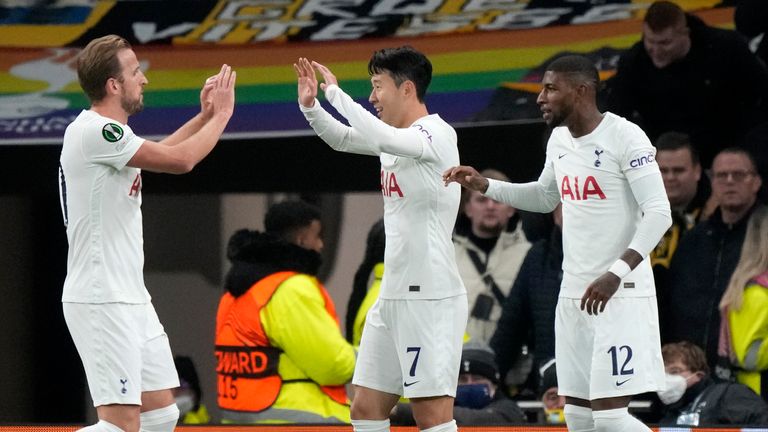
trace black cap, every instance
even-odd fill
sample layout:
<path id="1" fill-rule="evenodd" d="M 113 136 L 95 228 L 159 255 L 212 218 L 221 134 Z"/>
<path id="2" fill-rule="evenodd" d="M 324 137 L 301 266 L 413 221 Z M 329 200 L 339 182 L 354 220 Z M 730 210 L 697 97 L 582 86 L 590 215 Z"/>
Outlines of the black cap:
<path id="1" fill-rule="evenodd" d="M 463 348 L 460 369 L 460 374 L 465 373 L 479 375 L 484 377 L 495 383 L 499 383 L 499 374 L 497 365 L 495 361 L 495 354 L 491 348 L 486 345 L 475 344 L 469 343 Z"/>
<path id="2" fill-rule="evenodd" d="M 554 357 L 544 363 L 539 370 L 540 379 L 539 386 L 539 396 L 543 395 L 545 391 L 553 387 L 558 387 L 557 377 L 556 372 L 556 363 Z"/>

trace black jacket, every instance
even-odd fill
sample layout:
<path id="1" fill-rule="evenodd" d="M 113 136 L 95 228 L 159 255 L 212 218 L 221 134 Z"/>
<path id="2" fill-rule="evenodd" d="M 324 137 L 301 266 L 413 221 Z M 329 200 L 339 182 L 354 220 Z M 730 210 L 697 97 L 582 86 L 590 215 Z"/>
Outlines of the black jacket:
<path id="1" fill-rule="evenodd" d="M 683 237 L 670 265 L 668 291 L 664 297 L 664 303 L 660 309 L 662 328 L 662 342 L 689 341 L 701 347 L 706 353 L 709 366 L 714 370 L 716 364 L 720 322 L 719 303 L 739 259 L 746 232 L 746 226 L 752 211 L 748 212 L 738 223 L 731 225 L 724 224 L 719 208 L 708 220 L 701 222 Z"/>
<path id="2" fill-rule="evenodd" d="M 698 416 L 698 426 L 736 425 L 745 426 L 768 426 L 768 405 L 748 387 L 741 384 L 729 382 L 716 383 L 708 377 L 689 388 L 680 400 L 674 404 L 663 408 L 663 418 L 658 422 L 660 426 L 683 425 L 689 424 L 686 419 L 694 419 Z"/>
<path id="3" fill-rule="evenodd" d="M 556 306 L 561 284 L 563 255 L 562 244 L 562 234 L 559 228 L 554 228 L 549 239 L 536 241 L 528 252 L 509 295 L 502 306 L 502 314 L 490 343 L 495 354 L 502 380 L 520 355 L 522 345 L 526 344 L 533 353 L 533 368 L 528 382 L 535 393 L 538 380 L 538 369 L 541 364 L 554 356 L 555 347 L 554 324 Z"/>
<path id="4" fill-rule="evenodd" d="M 710 27 L 696 16 L 687 14 L 687 21 L 690 29 L 691 47 L 686 57 L 662 69 L 655 68 L 641 41 L 635 44 L 620 57 L 617 72 L 606 84 L 606 106 L 608 110 L 638 123 L 653 142 L 662 133 L 669 131 L 688 132 L 701 157 L 702 165 L 707 168 L 718 151 L 725 147 L 740 145 L 746 132 L 766 118 L 765 108 L 768 101 L 768 71 L 750 50 L 743 36 L 734 31 Z"/>
<path id="5" fill-rule="evenodd" d="M 242 295 L 258 281 L 274 273 L 281 271 L 292 271 L 316 276 L 321 263 L 321 256 L 317 252 L 299 247 L 269 233 L 241 229 L 230 237 L 227 248 L 227 258 L 231 261 L 232 265 L 225 278 L 225 289 L 236 298 Z"/>

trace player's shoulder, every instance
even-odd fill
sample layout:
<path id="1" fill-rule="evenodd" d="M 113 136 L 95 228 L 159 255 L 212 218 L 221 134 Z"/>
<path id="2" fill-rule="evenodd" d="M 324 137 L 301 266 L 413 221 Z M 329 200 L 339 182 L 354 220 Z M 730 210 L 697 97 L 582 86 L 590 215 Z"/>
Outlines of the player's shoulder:
<path id="1" fill-rule="evenodd" d="M 610 112 L 604 112 L 604 120 L 606 122 L 606 129 L 611 131 L 616 139 L 615 142 L 638 142 L 650 144 L 650 142 L 645 132 L 638 125 L 623 117 Z"/>
<path id="2" fill-rule="evenodd" d="M 439 138 L 439 141 L 448 140 L 455 142 L 457 139 L 457 135 L 454 128 L 437 114 L 430 114 L 415 121 L 411 126 L 427 136 L 430 142 L 434 140 L 434 138 Z"/>
<path id="3" fill-rule="evenodd" d="M 83 131 L 83 138 L 90 141 L 105 141 L 111 143 L 120 141 L 131 129 L 127 126 L 117 121 L 101 115 L 93 111 L 87 110 L 81 113 L 75 121 Z"/>

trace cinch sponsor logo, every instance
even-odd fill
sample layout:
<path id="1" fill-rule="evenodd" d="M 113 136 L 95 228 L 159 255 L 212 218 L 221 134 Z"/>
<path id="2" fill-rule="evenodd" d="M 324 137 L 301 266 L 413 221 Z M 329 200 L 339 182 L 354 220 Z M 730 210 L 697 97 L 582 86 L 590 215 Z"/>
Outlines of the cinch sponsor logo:
<path id="1" fill-rule="evenodd" d="M 587 176 L 583 184 L 583 187 L 580 187 L 580 181 L 578 175 L 572 178 L 568 176 L 564 176 L 561 185 L 561 199 L 580 200 L 587 200 L 591 196 L 594 198 L 606 199 L 605 195 L 596 179 L 592 176 Z"/>
<path id="2" fill-rule="evenodd" d="M 633 168 L 637 168 L 655 162 L 655 157 L 653 153 L 649 153 L 649 154 L 642 156 L 632 160 L 630 163 L 630 167 Z"/>

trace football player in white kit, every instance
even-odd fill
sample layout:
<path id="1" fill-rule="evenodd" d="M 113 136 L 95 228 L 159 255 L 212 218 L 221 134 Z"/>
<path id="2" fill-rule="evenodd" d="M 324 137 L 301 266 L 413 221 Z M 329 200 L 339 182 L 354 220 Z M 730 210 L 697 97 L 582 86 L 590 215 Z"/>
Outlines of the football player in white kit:
<path id="1" fill-rule="evenodd" d="M 444 172 L 446 184 L 456 182 L 523 210 L 549 212 L 561 201 L 563 217 L 564 274 L 556 312 L 556 352 L 559 393 L 566 396 L 565 417 L 569 431 L 650 431 L 647 427 L 629 414 L 627 408 L 632 395 L 658 390 L 664 386 L 664 368 L 661 354 L 655 288 L 648 255 L 671 224 L 670 208 L 652 145 L 642 130 L 634 124 L 609 112 L 601 113 L 595 105 L 599 76 L 593 64 L 584 56 L 566 56 L 553 61 L 547 68 L 542 81 L 543 87 L 537 100 L 546 123 L 554 128 L 548 143 L 544 168 L 537 182 L 514 184 L 485 179 L 470 167 L 455 167 Z"/>
<path id="2" fill-rule="evenodd" d="M 294 65 L 297 75 L 300 108 L 316 133 L 335 150 L 380 157 L 381 165 L 381 189 L 383 194 L 386 241 L 383 277 L 379 299 L 367 314 L 353 380 L 355 390 L 351 410 L 352 424 L 356 432 L 379 432 L 389 430 L 389 413 L 402 394 L 410 399 L 418 428 L 431 432 L 457 431 L 453 416 L 453 402 L 457 386 L 462 343 L 468 312 L 466 293 L 455 263 L 454 249 L 451 239 L 460 200 L 460 186 L 444 187 L 440 173 L 459 162 L 456 132 L 438 114 L 429 114 L 423 99 L 432 74 L 431 62 L 422 54 L 410 47 L 376 50 L 368 64 L 373 89 L 369 98 L 378 116 L 370 113 L 339 88 L 336 78 L 326 66 L 302 58 Z M 318 83 L 315 70 L 319 71 L 325 81 L 320 86 L 329 102 L 352 126 L 347 126 L 333 118 L 316 99 Z"/>
<path id="3" fill-rule="evenodd" d="M 60 197 L 69 245 L 66 276 L 62 298 L 65 320 L 82 361 L 99 422 L 83 429 L 89 431 L 167 432 L 173 430 L 180 414 L 170 390 L 179 384 L 167 336 L 157 317 L 143 278 L 144 261 L 141 204 L 141 170 L 175 173 L 188 172 L 211 151 L 219 139 L 233 112 L 235 73 L 225 64 L 217 76 L 208 79 L 201 92 L 201 112 L 164 140 L 155 142 L 138 137 L 127 124 L 128 117 L 143 108 L 143 88 L 148 82 L 130 45 L 121 36 L 109 35 L 91 41 L 81 52 L 77 61 L 78 79 L 92 106 L 81 113 L 66 129 L 59 166 Z"/>

